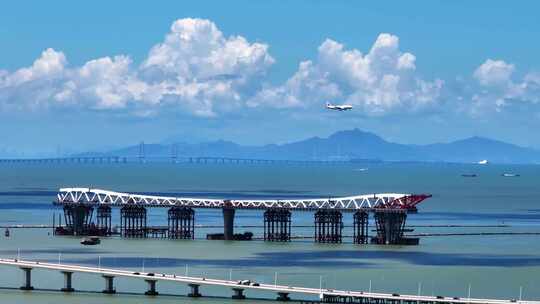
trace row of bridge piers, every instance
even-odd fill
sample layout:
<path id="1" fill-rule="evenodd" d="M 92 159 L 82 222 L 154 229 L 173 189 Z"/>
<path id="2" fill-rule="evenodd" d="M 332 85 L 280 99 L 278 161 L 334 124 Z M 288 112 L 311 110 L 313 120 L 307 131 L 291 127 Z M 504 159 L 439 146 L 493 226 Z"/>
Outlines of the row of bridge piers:
<path id="1" fill-rule="evenodd" d="M 27 291 L 34 290 L 32 283 L 32 272 L 33 268 L 24 266 L 19 268 L 23 271 L 23 284 L 19 289 Z M 113 294 L 117 293 L 114 282 L 115 276 L 111 274 L 103 274 L 102 277 L 104 280 L 104 288 L 101 293 L 108 294 Z M 64 284 L 60 291 L 67 292 L 74 292 L 73 283 L 73 275 L 74 271 L 64 270 L 59 272 L 63 273 L 64 280 Z M 160 295 L 156 287 L 157 283 L 157 279 L 148 278 L 144 279 L 148 287 L 144 294 L 150 296 L 155 296 Z M 188 297 L 197 298 L 202 297 L 200 290 L 200 284 L 192 283 L 188 284 L 190 291 L 187 295 Z M 233 292 L 232 299 L 246 299 L 244 292 L 244 288 L 239 287 L 235 287 L 231 289 Z M 276 300 L 281 301 L 290 301 L 289 292 L 277 292 Z"/>
<path id="2" fill-rule="evenodd" d="M 195 209 L 188 207 L 173 206 L 167 212 L 167 227 L 147 226 L 147 208 L 139 205 L 127 205 L 120 208 L 120 220 L 119 231 L 113 231 L 112 224 L 112 211 L 110 206 L 97 206 L 78 204 L 64 205 L 63 210 L 65 225 L 60 225 L 55 228 L 55 233 L 63 235 L 87 235 L 108 236 L 116 233 L 123 237 L 129 238 L 166 237 L 172 239 L 195 239 Z M 404 210 L 387 209 L 371 210 L 374 214 L 375 226 L 375 235 L 370 238 L 369 232 L 369 210 L 359 210 L 353 213 L 353 242 L 357 244 L 373 243 L 378 244 L 418 244 L 418 239 L 404 237 L 407 214 Z M 314 212 L 314 240 L 318 243 L 342 243 L 344 236 L 343 212 L 336 209 L 319 209 Z M 291 210 L 284 208 L 273 208 L 265 210 L 263 217 L 263 240 L 274 242 L 287 242 L 292 240 L 292 229 Z M 236 209 L 228 207 L 222 208 L 224 224 L 223 229 L 223 240 L 234 240 L 234 219 Z"/>
<path id="3" fill-rule="evenodd" d="M 69 157 L 47 158 L 36 158 L 8 159 L 0 159 L 0 164 L 8 163 L 11 164 L 53 164 L 71 163 L 88 164 L 94 164 L 98 163 L 103 164 L 105 163 L 110 164 L 128 163 L 128 157 L 114 156 L 95 156 L 91 157 Z"/>
<path id="4" fill-rule="evenodd" d="M 171 274 L 147 272 L 132 272 L 125 269 L 116 269 L 67 264 L 53 264 L 45 262 L 20 260 L 16 259 L 0 259 L 0 265 L 18 267 L 23 273 L 21 290 L 30 291 L 35 289 L 32 283 L 32 273 L 34 269 L 59 271 L 64 277 L 64 283 L 59 290 L 66 293 L 71 293 L 80 291 L 74 288 L 73 281 L 74 274 L 78 276 L 84 274 L 100 275 L 104 280 L 104 288 L 101 293 L 108 294 L 117 294 L 115 283 L 117 279 L 128 278 L 134 280 L 140 280 L 145 282 L 147 287 L 143 293 L 148 296 L 158 296 L 158 281 L 170 283 L 174 282 L 187 285 L 188 289 L 185 295 L 188 297 L 197 298 L 203 297 L 204 287 L 219 287 L 230 288 L 232 292 L 231 298 L 237 300 L 247 299 L 246 291 L 263 291 L 269 295 L 271 293 L 275 295 L 275 300 L 285 302 L 293 301 L 299 303 L 311 304 L 320 303 L 350 303 L 373 304 L 454 304 L 487 303 L 540 303 L 540 301 L 521 300 L 521 288 L 519 299 L 489 299 L 471 298 L 470 291 L 466 298 L 430 295 L 422 295 L 419 287 L 417 295 L 379 292 L 364 291 L 338 290 L 320 287 L 319 288 L 297 287 L 288 285 L 268 284 L 242 284 L 250 280 L 233 281 L 232 279 L 226 280 Z M 307 295 L 312 299 L 291 299 L 290 294 Z M 318 295 L 318 300 L 313 298 Z M 270 301 L 270 296 L 265 299 Z M 129 294 L 135 294 L 131 290 Z M 39 290 L 46 290 L 39 288 L 35 288 Z"/>

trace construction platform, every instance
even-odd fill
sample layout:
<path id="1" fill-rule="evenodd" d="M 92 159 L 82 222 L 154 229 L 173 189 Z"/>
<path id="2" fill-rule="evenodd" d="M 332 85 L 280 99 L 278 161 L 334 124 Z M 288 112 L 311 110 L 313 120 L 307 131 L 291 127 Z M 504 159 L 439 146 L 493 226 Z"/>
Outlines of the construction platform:
<path id="1" fill-rule="evenodd" d="M 418 238 L 408 238 L 403 235 L 408 212 L 417 213 L 417 204 L 432 196 L 427 194 L 410 194 L 384 193 L 341 197 L 297 199 L 263 200 L 258 199 L 244 200 L 174 197 L 127 193 L 87 188 L 61 188 L 54 204 L 63 207 L 65 225 L 55 229 L 56 234 L 81 235 L 95 235 L 106 236 L 112 234 L 112 218 L 111 207 L 120 208 L 120 235 L 129 238 L 164 237 L 176 239 L 193 239 L 195 234 L 195 209 L 202 208 L 221 209 L 223 214 L 223 240 L 235 240 L 234 219 L 236 210 L 242 209 L 257 210 L 265 210 L 263 215 L 264 227 L 264 241 L 286 242 L 291 240 L 291 211 L 314 212 L 314 240 L 320 243 L 341 243 L 343 236 L 343 213 L 353 213 L 353 242 L 359 244 L 373 243 L 378 244 L 411 245 L 418 244 Z M 167 229 L 147 226 L 147 208 L 167 208 L 168 224 Z M 370 213 L 374 216 L 377 234 L 370 239 L 368 228 Z M 214 236 L 209 239 L 221 239 L 221 236 Z"/>

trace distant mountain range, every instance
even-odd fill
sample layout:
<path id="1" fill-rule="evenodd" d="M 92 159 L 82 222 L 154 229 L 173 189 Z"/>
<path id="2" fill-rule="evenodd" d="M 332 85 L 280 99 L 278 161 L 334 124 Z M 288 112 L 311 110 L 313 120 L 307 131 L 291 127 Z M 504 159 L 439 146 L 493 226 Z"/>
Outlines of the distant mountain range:
<path id="1" fill-rule="evenodd" d="M 327 138 L 314 137 L 299 141 L 279 145 L 273 144 L 261 146 L 250 146 L 240 145 L 233 142 L 220 140 L 201 143 L 176 143 L 175 148 L 179 157 L 199 156 L 287 160 L 333 160 L 408 161 L 443 162 L 474 163 L 486 159 L 494 163 L 540 163 L 540 151 L 482 137 L 473 137 L 448 143 L 440 143 L 425 145 L 411 145 L 388 142 L 375 134 L 357 129 L 336 132 Z M 172 156 L 172 144 L 144 144 L 144 156 Z M 85 156 L 98 155 L 139 156 L 140 145 L 135 145 L 103 153 L 84 153 L 78 155 Z"/>

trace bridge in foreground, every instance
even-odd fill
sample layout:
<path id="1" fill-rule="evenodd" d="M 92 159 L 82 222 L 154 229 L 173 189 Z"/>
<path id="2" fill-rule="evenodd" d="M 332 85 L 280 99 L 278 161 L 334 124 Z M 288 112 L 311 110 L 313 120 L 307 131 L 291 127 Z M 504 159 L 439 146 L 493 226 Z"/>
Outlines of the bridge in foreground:
<path id="1" fill-rule="evenodd" d="M 63 207 L 65 224 L 59 231 L 61 234 L 84 235 L 110 235 L 112 226 L 111 208 L 115 207 L 120 208 L 120 234 L 125 237 L 146 237 L 150 234 L 164 236 L 177 239 L 194 239 L 195 209 L 202 208 L 222 209 L 224 224 L 223 239 L 228 240 L 234 239 L 234 217 L 236 209 L 264 210 L 264 239 L 268 241 L 291 241 L 291 212 L 295 211 L 314 212 L 315 228 L 315 241 L 322 243 L 338 243 L 342 242 L 343 213 L 353 213 L 354 243 L 365 244 L 369 241 L 368 228 L 369 214 L 374 213 L 377 235 L 370 241 L 379 244 L 418 244 L 418 239 L 404 237 L 405 224 L 408 213 L 417 211 L 417 204 L 432 196 L 425 194 L 409 194 L 385 193 L 328 198 L 286 199 L 281 200 L 269 199 L 256 199 L 246 200 L 203 198 L 171 197 L 118 192 L 80 187 L 78 188 L 63 188 L 59 190 L 55 204 Z M 167 208 L 168 226 L 161 233 L 157 233 L 155 228 L 147 227 L 146 208 Z M 92 216 L 96 208 L 95 222 Z"/>
<path id="2" fill-rule="evenodd" d="M 217 286 L 233 289 L 232 299 L 246 299 L 245 291 L 256 291 L 273 292 L 277 294 L 277 301 L 290 301 L 290 294 L 309 296 L 318 296 L 322 303 L 353 303 L 376 304 L 432 304 L 439 303 L 460 304 L 464 303 L 501 304 L 517 303 L 522 304 L 540 304 L 540 301 L 504 300 L 494 299 L 468 298 L 435 296 L 409 295 L 379 293 L 331 289 L 300 287 L 271 284 L 240 284 L 244 281 L 223 280 L 207 278 L 143 272 L 96 267 L 90 267 L 78 265 L 61 264 L 10 259 L 0 259 L 0 265 L 20 268 L 24 274 L 23 284 L 20 289 L 25 290 L 33 290 L 31 274 L 34 269 L 57 270 L 64 275 L 64 285 L 61 291 L 68 292 L 74 292 L 72 285 L 73 273 L 85 273 L 99 275 L 103 277 L 105 284 L 103 293 L 112 294 L 116 293 L 114 279 L 119 277 L 140 279 L 146 281 L 148 288 L 145 294 L 149 296 L 157 296 L 158 292 L 156 288 L 157 282 L 167 281 L 187 284 L 191 289 L 188 297 L 202 297 L 201 286 Z"/>

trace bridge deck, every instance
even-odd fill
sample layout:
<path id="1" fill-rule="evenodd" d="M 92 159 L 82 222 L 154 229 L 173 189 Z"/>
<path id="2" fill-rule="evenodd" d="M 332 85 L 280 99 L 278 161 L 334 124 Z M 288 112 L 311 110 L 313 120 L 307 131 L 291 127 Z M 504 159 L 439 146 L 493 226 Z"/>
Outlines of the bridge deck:
<path id="1" fill-rule="evenodd" d="M 448 297 L 442 298 L 429 296 L 407 295 L 396 295 L 381 293 L 373 293 L 358 291 L 336 290 L 289 286 L 268 284 L 260 284 L 260 286 L 239 285 L 237 281 L 223 280 L 197 277 L 181 276 L 170 274 L 155 274 L 151 276 L 143 272 L 136 274 L 132 271 L 115 269 L 90 267 L 78 265 L 58 264 L 39 262 L 8 259 L 0 259 L 0 265 L 12 266 L 23 268 L 35 268 L 95 274 L 122 277 L 135 278 L 159 281 L 170 281 L 182 283 L 202 285 L 209 285 L 243 289 L 248 290 L 271 291 L 271 292 L 282 293 L 327 296 L 340 296 L 356 298 L 394 300 L 423 302 L 436 303 L 472 303 L 495 304 L 503 303 L 536 304 L 540 304 L 540 301 L 517 301 L 494 299 L 466 298 L 461 299 Z"/>
<path id="2" fill-rule="evenodd" d="M 305 199 L 262 200 L 258 199 L 248 200 L 235 200 L 204 198 L 170 197 L 117 192 L 99 189 L 83 188 L 61 188 L 57 195 L 56 204 L 84 204 L 117 206 L 132 205 L 139 205 L 151 207 L 165 207 L 180 206 L 196 208 L 218 208 L 229 207 L 239 209 L 259 209 L 282 208 L 302 210 L 335 209 L 346 211 L 352 211 L 362 209 L 392 209 L 407 210 L 414 209 L 417 204 L 432 196 L 425 194 L 409 194 L 387 193 L 360 195 L 344 197 Z"/>

